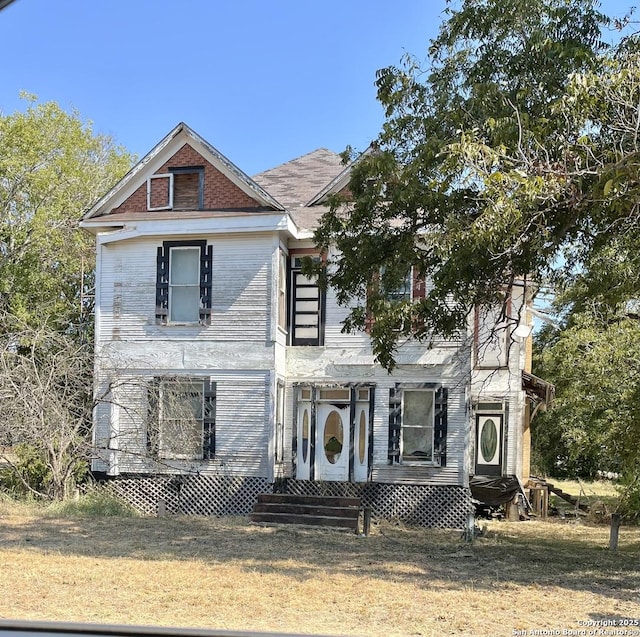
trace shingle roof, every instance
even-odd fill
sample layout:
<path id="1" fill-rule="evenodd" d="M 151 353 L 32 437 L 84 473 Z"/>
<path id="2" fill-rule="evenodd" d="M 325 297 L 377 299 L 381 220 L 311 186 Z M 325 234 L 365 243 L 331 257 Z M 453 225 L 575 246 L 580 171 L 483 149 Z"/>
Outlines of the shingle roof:
<path id="1" fill-rule="evenodd" d="M 321 191 L 344 170 L 340 155 L 324 148 L 321 148 L 273 168 L 253 176 L 254 181 L 287 209 L 300 229 L 309 230 L 315 228 L 319 216 L 328 209 L 324 206 L 314 206 L 310 208 L 305 205 Z"/>

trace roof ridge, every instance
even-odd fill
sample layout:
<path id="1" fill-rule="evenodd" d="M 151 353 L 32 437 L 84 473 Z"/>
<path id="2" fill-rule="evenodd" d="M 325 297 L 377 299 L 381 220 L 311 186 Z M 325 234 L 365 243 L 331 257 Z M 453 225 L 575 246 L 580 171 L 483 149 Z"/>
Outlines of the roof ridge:
<path id="1" fill-rule="evenodd" d="M 323 151 L 330 153 L 334 156 L 339 157 L 340 154 L 325 147 L 321 147 L 294 158 L 281 163 L 277 165 L 254 174 L 253 177 L 257 176 L 262 175 L 271 171 L 279 169 L 284 166 L 303 159 L 318 152 Z"/>

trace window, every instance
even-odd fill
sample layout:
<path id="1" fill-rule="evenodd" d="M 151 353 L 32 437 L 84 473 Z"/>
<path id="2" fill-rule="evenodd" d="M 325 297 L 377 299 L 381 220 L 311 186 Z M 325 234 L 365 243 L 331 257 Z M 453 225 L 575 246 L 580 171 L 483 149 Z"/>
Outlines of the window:
<path id="1" fill-rule="evenodd" d="M 293 257 L 291 267 L 291 335 L 290 339 L 291 345 L 309 345 L 313 346 L 323 345 L 324 339 L 324 327 L 325 293 L 319 288 L 316 277 L 308 277 L 302 273 L 302 257 Z M 319 257 L 313 257 L 315 261 L 319 261 Z"/>
<path id="2" fill-rule="evenodd" d="M 385 299 L 393 303 L 412 300 L 413 274 L 413 268 L 409 269 L 404 278 L 398 286 L 388 287 L 385 284 L 385 268 L 383 267 L 380 272 L 381 292 Z"/>
<path id="3" fill-rule="evenodd" d="M 201 210 L 204 206 L 204 167 L 180 167 L 178 168 L 169 168 L 169 172 L 160 174 L 151 175 L 147 180 L 147 207 L 148 211 L 169 210 Z"/>
<path id="4" fill-rule="evenodd" d="M 207 245 L 205 241 L 168 241 L 158 248 L 157 261 L 156 306 L 156 323 L 164 325 L 172 323 L 177 324 L 197 324 L 206 325 L 210 324 L 211 310 L 212 247 Z"/>
<path id="5" fill-rule="evenodd" d="M 414 386 L 399 385 L 390 389 L 389 418 L 389 463 L 429 463 L 446 467 L 447 403 L 448 393 L 446 388 L 436 386 L 432 384 L 418 384 Z"/>
<path id="6" fill-rule="evenodd" d="M 276 389 L 276 412 L 275 435 L 275 462 L 280 463 L 284 461 L 284 422 L 285 400 L 285 385 L 283 381 L 278 378 Z"/>
<path id="7" fill-rule="evenodd" d="M 283 330 L 287 330 L 286 286 L 287 282 L 287 256 L 283 251 L 279 251 L 278 276 L 278 326 Z"/>
<path id="8" fill-rule="evenodd" d="M 421 276 L 418 269 L 412 266 L 400 280 L 388 273 L 384 265 L 380 269 L 376 278 L 370 285 L 368 291 L 367 314 L 365 324 L 365 332 L 370 333 L 375 323 L 378 304 L 381 300 L 394 304 L 415 301 L 425 297 L 426 289 L 425 277 Z M 419 327 L 416 321 L 410 315 L 410 309 L 406 318 L 401 320 L 396 329 L 406 331 Z"/>
<path id="9" fill-rule="evenodd" d="M 158 379 L 150 397 L 150 406 L 153 411 L 148 432 L 148 444 L 153 456 L 162 459 L 208 459 L 213 457 L 215 452 L 215 418 L 216 384 L 208 380 L 189 378 Z"/>
<path id="10" fill-rule="evenodd" d="M 401 456 L 403 460 L 429 461 L 433 460 L 434 407 L 434 392 L 430 390 L 403 391 L 401 442 Z"/>

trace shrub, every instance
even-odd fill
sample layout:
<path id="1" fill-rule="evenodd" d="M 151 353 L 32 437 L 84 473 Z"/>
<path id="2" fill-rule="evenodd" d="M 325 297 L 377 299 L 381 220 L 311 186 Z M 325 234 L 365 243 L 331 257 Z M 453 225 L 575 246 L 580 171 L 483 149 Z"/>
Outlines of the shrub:
<path id="1" fill-rule="evenodd" d="M 100 486 L 94 486 L 88 488 L 86 492 L 80 496 L 78 500 L 66 500 L 62 502 L 52 504 L 48 510 L 52 515 L 59 516 L 74 516 L 97 517 L 113 516 L 118 517 L 135 517 L 139 513 L 131 506 L 105 488 Z"/>

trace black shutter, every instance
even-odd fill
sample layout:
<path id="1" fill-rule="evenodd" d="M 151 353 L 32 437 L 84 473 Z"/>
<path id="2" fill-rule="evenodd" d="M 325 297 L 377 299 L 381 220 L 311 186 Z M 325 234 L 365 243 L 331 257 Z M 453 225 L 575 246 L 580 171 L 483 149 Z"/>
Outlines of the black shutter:
<path id="1" fill-rule="evenodd" d="M 400 446 L 401 424 L 401 390 L 396 387 L 389 389 L 389 430 L 388 453 L 388 464 L 398 463 L 400 459 Z"/>
<path id="2" fill-rule="evenodd" d="M 200 323 L 203 325 L 211 325 L 211 301 L 212 279 L 212 245 L 201 245 L 200 272 Z"/>
<path id="3" fill-rule="evenodd" d="M 215 457 L 215 425 L 216 403 L 216 383 L 209 380 L 204 382 L 204 406 L 203 429 L 203 459 L 211 459 Z"/>
<path id="4" fill-rule="evenodd" d="M 157 248 L 157 266 L 156 289 L 156 310 L 155 312 L 156 324 L 166 325 L 168 316 L 169 268 L 169 247 L 162 246 Z"/>
<path id="5" fill-rule="evenodd" d="M 159 454 L 159 431 L 160 427 L 159 422 L 160 415 L 159 410 L 160 388 L 160 382 L 158 378 L 153 378 L 148 388 L 148 410 L 146 427 L 147 447 L 147 451 L 150 457 L 157 459 Z"/>
<path id="6" fill-rule="evenodd" d="M 446 453 L 447 431 L 447 409 L 448 389 L 444 387 L 440 387 L 435 394 L 435 414 L 434 437 L 434 451 L 435 455 L 439 454 L 440 460 L 440 466 L 446 467 Z"/>

